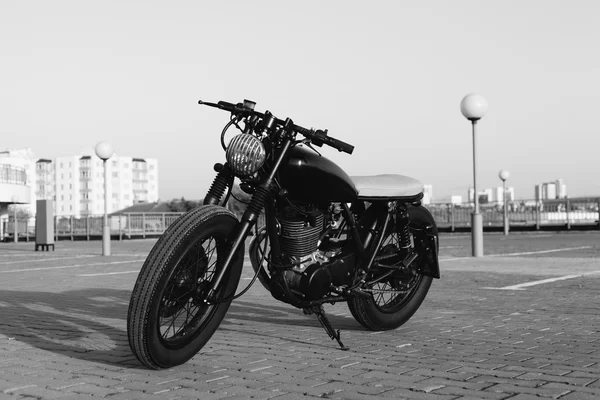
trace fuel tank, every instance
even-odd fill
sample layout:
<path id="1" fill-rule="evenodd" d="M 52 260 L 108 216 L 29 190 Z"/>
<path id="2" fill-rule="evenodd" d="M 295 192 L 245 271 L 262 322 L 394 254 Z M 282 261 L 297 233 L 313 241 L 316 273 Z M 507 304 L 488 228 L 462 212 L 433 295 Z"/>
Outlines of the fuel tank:
<path id="1" fill-rule="evenodd" d="M 303 146 L 296 146 L 289 151 L 279 170 L 279 182 L 288 192 L 288 198 L 293 201 L 316 203 L 325 202 L 353 202 L 357 197 L 357 191 L 351 178 L 338 166 L 333 162 L 309 149 Z"/>

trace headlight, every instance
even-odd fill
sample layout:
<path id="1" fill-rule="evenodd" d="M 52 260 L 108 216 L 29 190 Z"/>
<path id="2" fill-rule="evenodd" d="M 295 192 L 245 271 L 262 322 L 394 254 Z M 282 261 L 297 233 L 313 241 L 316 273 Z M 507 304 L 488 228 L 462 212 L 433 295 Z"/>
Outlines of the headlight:
<path id="1" fill-rule="evenodd" d="M 262 142 L 256 137 L 249 134 L 239 134 L 232 139 L 227 147 L 226 154 L 227 161 L 234 174 L 243 177 L 251 175 L 260 169 L 265 162 L 266 152 Z"/>

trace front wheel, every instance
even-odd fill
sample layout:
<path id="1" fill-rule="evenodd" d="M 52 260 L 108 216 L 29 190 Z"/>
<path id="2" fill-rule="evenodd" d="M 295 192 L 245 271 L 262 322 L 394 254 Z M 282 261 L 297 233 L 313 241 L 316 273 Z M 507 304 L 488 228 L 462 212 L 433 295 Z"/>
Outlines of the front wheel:
<path id="1" fill-rule="evenodd" d="M 211 337 L 226 314 L 238 284 L 242 270 L 244 249 L 242 244 L 229 266 L 220 287 L 216 288 L 213 298 L 207 299 L 212 280 L 224 266 L 223 262 L 229 250 L 228 239 L 238 222 L 233 214 L 224 208 L 212 205 L 204 205 L 185 214 L 169 226 L 151 250 L 141 270 L 132 293 L 127 318 L 127 331 L 131 350 L 141 363 L 152 369 L 168 368 L 185 363 L 199 351 Z"/>
<path id="2" fill-rule="evenodd" d="M 431 285 L 433 278 L 418 272 L 416 268 L 412 268 L 401 275 L 393 275 L 389 278 L 376 283 L 365 289 L 373 295 L 367 298 L 360 297 L 349 300 L 348 306 L 355 319 L 366 328 L 377 331 L 395 329 L 407 322 L 421 305 L 427 294 Z M 438 236 L 437 227 L 429 211 L 420 205 L 419 207 L 410 207 L 408 210 L 411 227 L 421 229 L 427 226 L 431 226 L 431 234 Z M 399 239 L 398 234 L 392 226 L 387 232 L 378 251 L 377 256 L 395 255 L 399 250 Z M 437 258 L 437 254 L 425 254 L 421 241 L 415 239 L 415 250 L 419 253 L 419 257 L 411 265 L 430 262 L 432 256 Z M 437 253 L 437 249 L 429 249 Z"/>

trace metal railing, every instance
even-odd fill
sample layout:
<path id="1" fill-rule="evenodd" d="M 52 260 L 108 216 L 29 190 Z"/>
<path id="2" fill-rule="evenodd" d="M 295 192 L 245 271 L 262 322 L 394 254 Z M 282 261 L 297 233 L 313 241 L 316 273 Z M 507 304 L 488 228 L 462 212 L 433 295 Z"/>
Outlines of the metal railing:
<path id="1" fill-rule="evenodd" d="M 508 213 L 510 228 L 518 227 L 526 230 L 538 230 L 543 228 L 572 229 L 595 227 L 600 229 L 600 198 L 575 198 L 573 199 L 549 200 L 541 202 L 529 201 L 513 201 L 508 203 Z M 164 213 L 129 213 L 109 216 L 109 224 L 112 238 L 124 239 L 158 237 L 184 212 L 166 212 Z M 89 216 L 55 216 L 55 240 L 87 240 L 100 239 L 102 235 L 103 215 L 91 215 Z M 445 230 L 470 229 L 473 205 L 468 203 L 459 204 L 441 203 L 425 204 L 432 214 L 439 228 Z M 503 226 L 503 203 L 498 203 L 480 204 L 480 211 L 483 217 L 484 228 L 499 228 Z M 35 239 L 35 218 L 17 220 L 17 230 L 19 237 L 27 241 Z M 2 224 L 3 239 L 14 236 L 14 217 L 10 216 Z M 264 226 L 264 216 L 260 216 L 258 224 Z"/>
<path id="2" fill-rule="evenodd" d="M 118 236 L 119 239 L 141 237 L 143 238 L 160 236 L 168 227 L 172 223 L 184 213 L 180 212 L 166 212 L 164 213 L 127 213 L 120 215 L 112 215 L 108 217 L 111 236 Z M 74 217 L 55 217 L 55 236 L 57 239 L 66 237 L 72 240 L 76 237 L 85 237 L 88 241 L 91 237 L 102 236 L 103 215 L 90 215 L 90 216 Z"/>
<path id="3" fill-rule="evenodd" d="M 552 227 L 569 229 L 580 226 L 600 226 L 600 198 L 567 198 L 563 199 L 538 201 L 528 200 L 511 201 L 507 203 L 509 226 L 533 229 L 540 229 L 544 227 Z M 433 203 L 425 206 L 432 214 L 439 228 L 448 228 L 452 231 L 461 228 L 470 228 L 473 205 L 469 203 L 458 204 L 442 203 Z M 503 203 L 480 204 L 480 213 L 482 214 L 484 227 L 503 227 Z"/>

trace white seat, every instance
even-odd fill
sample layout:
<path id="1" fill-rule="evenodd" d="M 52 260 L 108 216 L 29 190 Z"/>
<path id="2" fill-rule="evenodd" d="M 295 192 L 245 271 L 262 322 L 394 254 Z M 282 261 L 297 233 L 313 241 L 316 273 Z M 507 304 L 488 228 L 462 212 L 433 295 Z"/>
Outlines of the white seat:
<path id="1" fill-rule="evenodd" d="M 384 175 L 366 176 L 355 176 L 351 177 L 358 192 L 358 197 L 373 198 L 386 198 L 411 197 L 419 195 L 423 190 L 423 183 L 415 179 L 403 175 L 385 174 Z"/>

